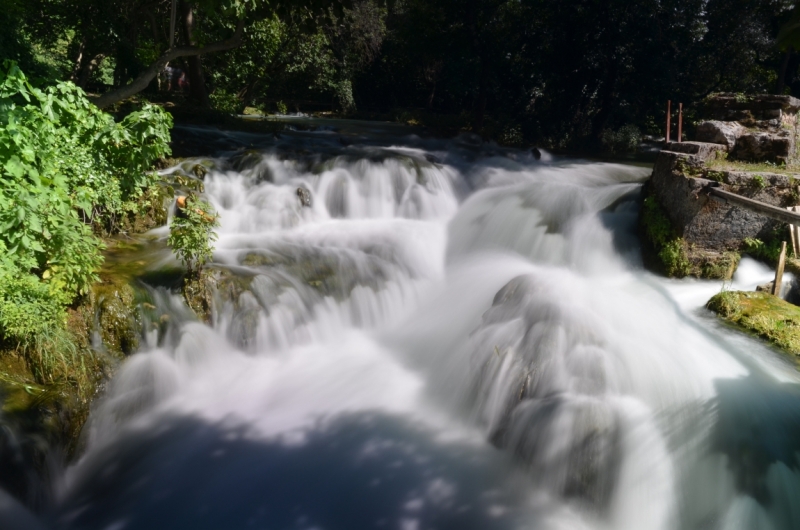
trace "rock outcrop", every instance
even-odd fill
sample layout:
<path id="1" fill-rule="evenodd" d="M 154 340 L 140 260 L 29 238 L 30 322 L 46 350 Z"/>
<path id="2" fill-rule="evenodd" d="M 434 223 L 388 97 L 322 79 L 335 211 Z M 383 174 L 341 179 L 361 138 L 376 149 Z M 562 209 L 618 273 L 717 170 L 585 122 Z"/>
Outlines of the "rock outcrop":
<path id="1" fill-rule="evenodd" d="M 713 186 L 770 205 L 782 208 L 800 203 L 800 181 L 783 169 L 768 172 L 749 170 L 747 164 L 726 162 L 721 159 L 751 162 L 770 162 L 787 166 L 797 162 L 797 113 L 800 108 L 800 100 L 787 96 L 748 96 L 721 94 L 706 100 L 706 111 L 712 119 L 698 124 L 697 131 L 698 142 L 669 142 L 658 155 L 651 179 L 647 186 L 642 218 L 642 227 L 650 252 L 645 252 L 645 262 L 672 276 L 729 277 L 734 271 L 740 252 L 769 254 L 765 250 L 770 242 L 779 240 L 785 225 L 760 213 L 712 199 L 707 192 Z"/>
<path id="2" fill-rule="evenodd" d="M 760 94 L 752 95 L 729 93 L 718 93 L 707 98 L 704 103 L 703 113 L 711 119 L 723 121 L 738 121 L 742 122 L 755 120 L 759 121 L 781 119 L 783 115 L 796 115 L 800 109 L 800 99 L 785 95 Z"/>
<path id="3" fill-rule="evenodd" d="M 740 94 L 718 94 L 708 98 L 705 103 L 705 113 L 711 120 L 700 123 L 697 128 L 697 141 L 726 145 L 731 160 L 736 160 L 788 164 L 798 160 L 798 142 L 797 113 L 800 108 L 800 100 L 790 96 L 770 95 L 744 96 Z"/>
<path id="4" fill-rule="evenodd" d="M 727 122 L 712 120 L 700 123 L 697 127 L 696 135 L 697 141 L 724 145 L 728 151 L 733 149 L 737 140 L 748 130 L 737 122 Z"/>

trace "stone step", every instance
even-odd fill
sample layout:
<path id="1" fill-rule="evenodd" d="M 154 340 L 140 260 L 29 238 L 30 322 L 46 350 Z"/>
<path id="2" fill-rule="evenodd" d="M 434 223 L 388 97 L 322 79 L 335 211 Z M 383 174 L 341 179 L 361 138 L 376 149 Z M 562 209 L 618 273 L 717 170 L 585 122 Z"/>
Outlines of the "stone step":
<path id="1" fill-rule="evenodd" d="M 663 151 L 673 152 L 674 153 L 692 155 L 696 160 L 703 161 L 716 157 L 716 152 L 721 152 L 725 153 L 727 150 L 726 146 L 719 144 L 703 142 L 685 141 L 687 142 L 670 142 L 665 144 Z"/>

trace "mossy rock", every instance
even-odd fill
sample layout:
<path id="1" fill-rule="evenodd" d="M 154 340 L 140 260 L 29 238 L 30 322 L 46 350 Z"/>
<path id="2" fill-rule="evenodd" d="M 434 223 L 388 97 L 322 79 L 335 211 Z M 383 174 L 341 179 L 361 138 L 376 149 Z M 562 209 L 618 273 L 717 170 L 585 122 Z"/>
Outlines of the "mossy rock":
<path id="1" fill-rule="evenodd" d="M 13 430 L 18 438 L 37 444 L 43 441 L 44 447 L 30 446 L 23 457 L 42 464 L 53 449 L 61 450 L 68 460 L 79 452 L 80 433 L 89 413 L 91 401 L 98 393 L 101 383 L 108 375 L 107 359 L 93 354 L 89 347 L 89 332 L 80 307 L 69 311 L 66 331 L 62 338 L 71 341 L 71 344 L 57 343 L 73 349 L 79 364 L 66 363 L 60 366 L 55 376 L 44 377 L 32 362 L 33 358 L 42 360 L 43 353 L 34 351 L 35 345 L 11 347 L 7 345 L 0 349 L 0 397 L 3 425 Z M 3 447 L 0 439 L 0 458 L 6 458 Z M 0 487 L 8 486 L 4 482 L 4 477 L 0 477 Z M 47 355 L 54 355 L 51 349 Z M 45 471 L 37 467 L 37 471 Z"/>
<path id="2" fill-rule="evenodd" d="M 172 189 L 160 186 L 152 186 L 143 192 L 136 202 L 136 211 L 125 216 L 121 219 L 119 229 L 123 232 L 138 234 L 146 232 L 152 229 L 166 224 L 168 217 L 168 210 L 167 206 L 172 197 L 173 193 Z"/>
<path id="3" fill-rule="evenodd" d="M 764 292 L 723 291 L 710 299 L 706 307 L 727 321 L 743 330 L 761 337 L 791 356 L 792 360 L 800 367 L 800 307 L 791 304 L 780 298 Z"/>
<path id="4" fill-rule="evenodd" d="M 704 279 L 713 279 L 730 280 L 733 276 L 742 256 L 737 252 L 732 251 L 722 252 L 709 251 L 690 247 L 686 253 L 689 264 L 689 271 L 688 275 Z"/>
<path id="5" fill-rule="evenodd" d="M 120 359 L 133 353 L 138 349 L 142 323 L 139 313 L 136 292 L 132 286 L 123 279 L 115 281 L 108 280 L 94 285 L 90 293 L 88 306 L 83 309 L 84 313 L 83 317 L 89 333 L 96 329 L 100 335 L 103 345 L 108 352 Z"/>
<path id="6" fill-rule="evenodd" d="M 706 279 L 731 279 L 742 256 L 734 250 L 722 252 L 707 250 L 690 245 L 676 232 L 665 211 L 653 194 L 646 190 L 640 216 L 640 230 L 643 243 L 642 248 L 644 265 L 651 270 L 669 277 L 680 278 L 688 276 Z"/>
<path id="7" fill-rule="evenodd" d="M 183 162 L 186 158 L 180 158 L 167 157 L 158 159 L 154 163 L 154 169 L 158 170 L 162 170 L 167 169 L 174 167 Z"/>
<path id="8" fill-rule="evenodd" d="M 291 282 L 281 278 L 295 278 L 324 297 L 330 296 L 337 300 L 342 300 L 348 297 L 355 287 L 366 286 L 376 290 L 380 289 L 389 278 L 380 260 L 374 257 L 359 265 L 345 255 L 322 251 L 304 251 L 292 254 L 270 253 L 249 253 L 241 260 L 244 266 L 275 272 L 274 278 L 282 285 L 291 286 Z M 362 271 L 359 267 L 365 267 Z"/>
<path id="9" fill-rule="evenodd" d="M 218 277 L 212 269 L 204 269 L 197 273 L 189 274 L 185 277 L 182 289 L 182 293 L 187 304 L 197 317 L 204 322 L 210 322 L 213 302 L 213 295 Z"/>

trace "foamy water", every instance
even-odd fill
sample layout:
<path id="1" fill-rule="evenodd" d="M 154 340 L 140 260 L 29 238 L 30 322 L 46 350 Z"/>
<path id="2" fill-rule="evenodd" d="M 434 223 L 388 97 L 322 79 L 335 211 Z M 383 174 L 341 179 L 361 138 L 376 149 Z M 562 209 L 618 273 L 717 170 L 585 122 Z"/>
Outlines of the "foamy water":
<path id="1" fill-rule="evenodd" d="M 798 460 L 800 403 L 796 374 L 767 348 L 716 323 L 701 306 L 722 287 L 719 282 L 663 281 L 640 270 L 636 243 L 636 203 L 649 169 L 622 165 L 533 159 L 528 153 L 442 141 L 371 136 L 347 147 L 327 132 L 287 134 L 244 168 L 220 158 L 205 179 L 205 194 L 221 215 L 215 265 L 247 279 L 243 288 L 219 303 L 210 327 L 192 320 L 175 295 L 153 293 L 161 312 L 170 315 L 171 333 L 149 335 L 148 346 L 125 362 L 91 416 L 85 454 L 64 476 L 51 524 L 58 528 L 104 529 L 199 528 L 311 528 L 788 529 L 800 527 Z M 769 271 L 745 260 L 733 284 L 749 288 L 769 280 Z M 295 192 L 299 186 L 310 191 L 312 207 L 302 207 Z"/>

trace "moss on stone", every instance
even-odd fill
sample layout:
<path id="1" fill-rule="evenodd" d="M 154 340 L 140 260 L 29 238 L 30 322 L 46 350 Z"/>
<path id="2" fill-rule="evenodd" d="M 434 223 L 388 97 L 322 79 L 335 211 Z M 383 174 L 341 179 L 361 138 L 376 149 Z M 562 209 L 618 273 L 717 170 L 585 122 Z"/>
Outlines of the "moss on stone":
<path id="1" fill-rule="evenodd" d="M 640 221 L 645 242 L 645 262 L 652 269 L 669 277 L 682 278 L 688 276 L 709 279 L 731 279 L 740 260 L 740 254 L 734 251 L 718 252 L 703 250 L 688 244 L 675 230 L 664 209 L 653 195 L 646 195 L 642 207 Z"/>
<path id="2" fill-rule="evenodd" d="M 106 280 L 93 286 L 90 296 L 90 308 L 94 325 L 92 326 L 99 334 L 105 349 L 119 358 L 132 354 L 138 349 L 141 330 L 141 320 L 138 313 L 138 304 L 136 298 L 136 292 L 130 284 L 124 281 L 114 281 Z"/>
<path id="3" fill-rule="evenodd" d="M 182 293 L 187 304 L 201 321 L 209 322 L 211 318 L 213 292 L 216 282 L 214 271 L 210 269 L 201 269 L 198 273 L 187 275 L 184 279 Z"/>
<path id="4" fill-rule="evenodd" d="M 688 259 L 686 249 L 686 242 L 681 238 L 677 238 L 667 241 L 659 250 L 658 255 L 662 262 L 666 275 L 672 277 L 681 278 L 690 274 L 691 270 L 691 265 Z"/>
<path id="5" fill-rule="evenodd" d="M 778 297 L 762 292 L 723 291 L 710 299 L 706 307 L 727 321 L 746 331 L 765 339 L 791 356 L 795 363 L 800 364 L 800 307 L 791 304 Z"/>
<path id="6" fill-rule="evenodd" d="M 707 279 L 720 279 L 727 280 L 732 278 L 741 258 L 740 254 L 732 251 L 720 252 L 700 251 L 691 247 L 688 254 L 688 259 L 690 263 L 690 270 L 689 275 Z"/>

